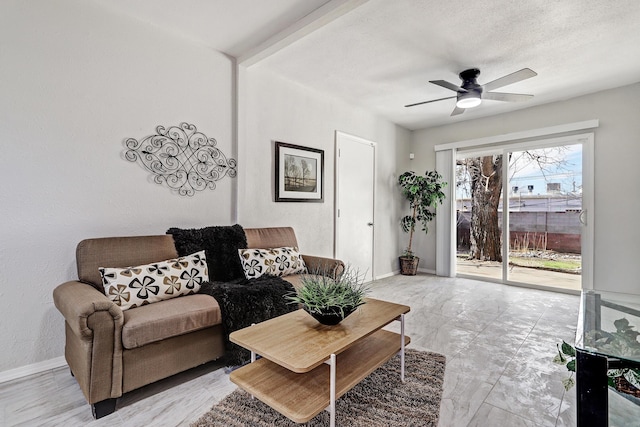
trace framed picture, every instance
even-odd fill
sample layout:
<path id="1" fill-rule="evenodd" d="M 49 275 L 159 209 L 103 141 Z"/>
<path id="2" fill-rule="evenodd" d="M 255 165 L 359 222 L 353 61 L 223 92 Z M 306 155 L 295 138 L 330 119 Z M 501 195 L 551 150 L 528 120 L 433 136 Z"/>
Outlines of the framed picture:
<path id="1" fill-rule="evenodd" d="M 323 202 L 324 172 L 324 151 L 321 150 L 275 141 L 275 202 Z"/>

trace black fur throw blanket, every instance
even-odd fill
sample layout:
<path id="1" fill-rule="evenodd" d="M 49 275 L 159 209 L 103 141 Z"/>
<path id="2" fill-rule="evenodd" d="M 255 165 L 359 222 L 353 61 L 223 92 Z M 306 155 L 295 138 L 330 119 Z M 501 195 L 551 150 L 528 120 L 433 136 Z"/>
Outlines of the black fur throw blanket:
<path id="1" fill-rule="evenodd" d="M 179 256 L 185 256 L 205 249 L 210 281 L 229 281 L 244 278 L 244 274 L 238 253 L 238 249 L 245 249 L 247 245 L 246 236 L 242 227 L 237 224 L 232 226 L 212 226 L 199 229 L 190 229 L 170 228 L 166 233 L 173 235 L 175 246 Z"/>
<path id="2" fill-rule="evenodd" d="M 242 365 L 250 361 L 250 351 L 230 342 L 229 333 L 269 319 L 298 309 L 298 304 L 288 304 L 285 295 L 295 293 L 294 287 L 290 283 L 279 277 L 271 276 L 262 276 L 256 279 L 241 279 L 230 282 L 205 282 L 201 287 L 199 293 L 207 294 L 215 298 L 220 305 L 225 338 L 225 355 L 222 361 L 228 366 L 237 366 Z"/>

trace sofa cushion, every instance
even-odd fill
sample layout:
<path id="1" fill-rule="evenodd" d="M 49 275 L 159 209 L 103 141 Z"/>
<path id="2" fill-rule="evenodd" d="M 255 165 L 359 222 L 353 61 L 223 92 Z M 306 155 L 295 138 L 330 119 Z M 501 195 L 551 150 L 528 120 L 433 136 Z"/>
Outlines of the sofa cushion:
<path id="1" fill-rule="evenodd" d="M 198 292 L 201 284 L 209 280 L 208 276 L 206 259 L 204 250 L 188 256 L 149 264 L 123 268 L 111 267 L 101 267 L 99 270 L 103 280 L 105 295 L 124 310 Z"/>
<path id="2" fill-rule="evenodd" d="M 179 257 L 196 251 L 205 250 L 208 265 L 210 280 L 215 281 L 226 281 L 243 278 L 244 274 L 237 255 L 237 250 L 248 246 L 243 228 L 237 224 L 232 226 L 214 226 L 198 229 L 188 229 L 170 228 L 166 234 L 172 234 Z"/>
<path id="3" fill-rule="evenodd" d="M 190 295 L 140 307 L 135 310 L 124 311 L 124 324 L 122 332 L 122 341 L 124 349 L 131 349 L 143 346 L 147 344 L 188 333 L 216 325 L 221 324 L 221 313 L 219 305 L 215 299 L 207 295 L 199 294 Z"/>
<path id="4" fill-rule="evenodd" d="M 297 274 L 289 275 L 285 277 L 281 278 L 293 285 L 296 290 L 302 287 L 302 282 L 303 278 L 308 274 L 304 273 L 302 274 Z"/>
<path id="5" fill-rule="evenodd" d="M 306 272 L 306 266 L 302 257 L 296 247 L 280 247 L 282 248 L 259 249 L 240 249 L 238 252 L 244 272 L 245 277 L 248 279 L 257 278 L 263 275 L 284 276 Z"/>

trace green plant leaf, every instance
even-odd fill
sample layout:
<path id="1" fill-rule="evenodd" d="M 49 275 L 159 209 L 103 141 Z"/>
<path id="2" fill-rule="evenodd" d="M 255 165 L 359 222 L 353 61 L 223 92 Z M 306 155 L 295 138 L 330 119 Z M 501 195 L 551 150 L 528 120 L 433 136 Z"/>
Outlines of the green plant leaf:
<path id="1" fill-rule="evenodd" d="M 562 352 L 568 356 L 573 357 L 575 357 L 576 356 L 576 352 L 574 347 L 567 343 L 563 340 L 562 345 Z"/>
<path id="2" fill-rule="evenodd" d="M 640 375 L 637 370 L 631 369 L 627 369 L 623 370 L 625 371 L 623 375 L 626 380 L 635 387 L 635 388 L 640 389 Z"/>
<path id="3" fill-rule="evenodd" d="M 358 271 L 353 269 L 348 265 L 340 276 L 336 278 L 332 277 L 330 272 L 320 270 L 312 273 L 303 275 L 301 281 L 301 286 L 297 289 L 295 294 L 291 294 L 286 296 L 290 303 L 302 304 L 310 313 L 324 313 L 331 312 L 341 314 L 343 318 L 345 310 L 356 308 L 365 303 L 365 296 L 369 293 L 369 288 L 364 282 L 365 275 L 360 275 Z"/>
<path id="4" fill-rule="evenodd" d="M 409 202 L 412 214 L 402 218 L 400 224 L 403 231 L 410 233 L 409 241 L 411 246 L 414 231 L 417 223 L 420 223 L 424 232 L 428 234 L 428 223 L 434 219 L 436 213 L 431 210 L 436 208 L 438 204 L 443 202 L 445 195 L 441 190 L 448 184 L 442 181 L 442 176 L 435 171 L 426 171 L 424 176 L 419 175 L 412 171 L 408 171 L 401 174 L 398 179 L 402 194 Z"/>
<path id="5" fill-rule="evenodd" d="M 562 382 L 565 389 L 566 390 L 568 391 L 569 390 L 575 385 L 575 380 L 571 377 L 570 377 L 563 379 Z"/>
<path id="6" fill-rule="evenodd" d="M 558 344 L 556 344 L 558 351 L 557 355 L 553 358 L 554 363 L 562 364 L 562 365 L 566 364 L 567 360 L 562 353 L 560 349 Z"/>
<path id="7" fill-rule="evenodd" d="M 567 366 L 567 369 L 572 372 L 575 372 L 576 368 L 576 362 L 574 358 L 573 360 L 569 361 L 566 366 Z"/>
<path id="8" fill-rule="evenodd" d="M 609 369 L 607 372 L 607 376 L 611 378 L 614 378 L 623 375 L 624 371 L 623 369 Z"/>
<path id="9" fill-rule="evenodd" d="M 415 219 L 410 216 L 406 216 L 401 219 L 401 227 L 404 232 L 410 232 L 411 230 L 415 225 Z"/>

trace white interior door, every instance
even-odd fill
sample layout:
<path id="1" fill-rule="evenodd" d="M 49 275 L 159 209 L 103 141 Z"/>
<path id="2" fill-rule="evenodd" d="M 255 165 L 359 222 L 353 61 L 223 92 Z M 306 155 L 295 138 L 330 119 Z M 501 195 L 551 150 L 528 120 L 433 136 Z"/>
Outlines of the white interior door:
<path id="1" fill-rule="evenodd" d="M 367 282 L 372 280 L 374 276 L 374 228 L 375 176 L 375 143 L 364 139 L 336 131 L 336 249 L 336 258 L 340 259 L 357 269 Z"/>

